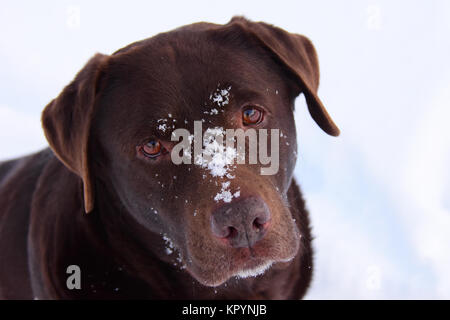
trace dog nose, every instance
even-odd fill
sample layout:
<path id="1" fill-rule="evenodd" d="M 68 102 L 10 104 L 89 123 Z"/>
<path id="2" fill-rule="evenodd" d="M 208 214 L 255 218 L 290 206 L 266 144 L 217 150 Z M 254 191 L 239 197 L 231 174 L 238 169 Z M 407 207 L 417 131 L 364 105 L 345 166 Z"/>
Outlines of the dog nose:
<path id="1" fill-rule="evenodd" d="M 212 215 L 211 222 L 212 233 L 217 237 L 225 240 L 231 246 L 236 248 L 241 247 L 252 247 L 255 243 L 263 238 L 268 228 L 270 217 L 270 212 L 266 203 L 260 197 L 247 197 L 249 198 L 238 199 L 215 210 Z"/>

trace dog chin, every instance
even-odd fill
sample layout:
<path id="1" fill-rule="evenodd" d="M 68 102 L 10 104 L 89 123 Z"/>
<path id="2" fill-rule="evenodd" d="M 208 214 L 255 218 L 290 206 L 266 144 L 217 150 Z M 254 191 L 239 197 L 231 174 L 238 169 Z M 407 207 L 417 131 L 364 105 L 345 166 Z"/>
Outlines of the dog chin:
<path id="1" fill-rule="evenodd" d="M 277 261 L 269 260 L 253 268 L 245 268 L 235 273 L 235 276 L 239 278 L 245 278 L 254 277 L 262 275 L 268 270 L 271 268 L 274 263 L 279 262 L 283 263 L 287 263 L 293 260 L 294 257 L 290 257 L 292 258 L 284 259 Z"/>
<path id="2" fill-rule="evenodd" d="M 219 286 L 223 284 L 231 278 L 235 277 L 241 279 L 243 279 L 260 276 L 264 274 L 270 270 L 273 265 L 279 262 L 282 263 L 287 263 L 293 260 L 294 256 L 290 258 L 276 261 L 272 260 L 266 260 L 255 266 L 247 268 L 243 268 L 227 274 L 226 272 L 221 273 L 219 277 L 215 276 L 205 278 L 193 273 L 188 267 L 187 271 L 203 285 L 211 287 L 215 287 Z"/>
<path id="3" fill-rule="evenodd" d="M 254 268 L 239 270 L 241 271 L 236 272 L 235 276 L 239 278 L 244 278 L 255 277 L 263 274 L 273 265 L 274 261 L 270 260 L 269 260 Z"/>
<path id="4" fill-rule="evenodd" d="M 222 273 L 218 278 L 217 276 L 209 278 L 198 277 L 198 275 L 191 274 L 202 284 L 206 286 L 212 287 L 216 287 L 222 285 L 231 278 L 235 277 L 238 278 L 243 279 L 252 277 L 256 277 L 262 275 L 271 268 L 275 261 L 269 260 L 255 267 L 251 268 L 244 268 L 240 270 L 236 270 L 235 272 L 227 274 L 228 273 Z"/>

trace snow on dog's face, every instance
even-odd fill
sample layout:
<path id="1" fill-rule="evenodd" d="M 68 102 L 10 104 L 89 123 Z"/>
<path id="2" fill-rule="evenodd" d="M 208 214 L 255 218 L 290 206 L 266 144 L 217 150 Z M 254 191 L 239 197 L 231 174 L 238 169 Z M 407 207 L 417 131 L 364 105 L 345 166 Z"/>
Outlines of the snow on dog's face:
<path id="1" fill-rule="evenodd" d="M 274 264 L 291 260 L 299 252 L 299 232 L 287 204 L 286 194 L 291 182 L 297 148 L 293 109 L 295 97 L 304 89 L 297 79 L 298 75 L 277 58 L 278 54 L 254 35 L 247 34 L 241 20 L 224 26 L 206 24 L 159 35 L 123 49 L 111 56 L 105 66 L 94 124 L 95 150 L 104 156 L 102 166 L 108 173 L 108 184 L 118 196 L 122 207 L 151 233 L 156 235 L 155 242 L 145 244 L 163 260 L 187 271 L 202 284 L 216 286 L 235 276 L 246 277 L 262 274 Z M 245 143 L 246 159 L 242 165 L 237 163 L 241 150 L 218 143 L 217 138 L 225 140 L 227 129 L 241 129 L 244 133 L 261 129 L 278 129 L 278 169 L 275 174 L 262 175 L 260 170 L 268 164 L 249 164 L 250 145 Z M 190 134 L 187 140 L 188 149 L 176 149 L 180 156 L 191 157 L 191 164 L 175 164 L 172 160 L 172 152 L 181 141 L 173 141 L 172 137 L 176 129 L 186 129 Z M 201 130 L 203 154 L 209 160 L 195 155 L 194 131 Z M 275 140 L 266 137 L 269 154 Z M 323 119 L 315 120 L 324 127 Z"/>

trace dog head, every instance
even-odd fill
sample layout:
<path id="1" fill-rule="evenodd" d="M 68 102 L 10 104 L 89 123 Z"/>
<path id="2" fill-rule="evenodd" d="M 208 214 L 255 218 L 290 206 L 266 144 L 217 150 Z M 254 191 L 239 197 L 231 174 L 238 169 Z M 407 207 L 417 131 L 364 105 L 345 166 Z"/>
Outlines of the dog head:
<path id="1" fill-rule="evenodd" d="M 225 25 L 198 23 L 131 44 L 110 56 L 96 54 L 59 96 L 45 108 L 42 118 L 45 133 L 51 147 L 62 162 L 83 180 L 86 213 L 95 208 L 95 179 L 102 179 L 112 188 L 127 212 L 150 232 L 158 233 L 169 246 L 163 256 L 167 260 L 177 252 L 179 261 L 200 282 L 206 285 L 219 285 L 232 276 L 252 276 L 262 272 L 273 263 L 291 260 L 298 252 L 300 234 L 287 204 L 286 193 L 291 183 L 296 157 L 296 136 L 293 112 L 295 98 L 303 92 L 312 118 L 329 135 L 338 135 L 339 131 L 316 94 L 319 82 L 319 67 L 314 47 L 308 39 L 264 23 L 254 23 L 238 16 Z M 252 130 L 259 139 L 256 149 L 261 153 L 261 139 L 267 138 L 266 148 L 279 153 L 276 170 L 273 174 L 261 174 L 267 166 L 260 162 L 236 164 L 236 149 L 222 148 L 204 136 L 223 137 L 227 128 L 248 133 L 244 147 L 247 160 L 251 157 L 250 137 Z M 201 134 L 205 150 L 210 150 L 211 161 L 204 162 L 191 155 L 192 163 L 175 164 L 172 156 L 191 150 L 190 137 L 187 149 L 179 149 L 179 141 L 172 139 L 177 128 Z M 98 172 L 94 168 L 93 161 L 103 169 Z M 269 133 L 275 133 L 278 139 L 272 140 Z"/>

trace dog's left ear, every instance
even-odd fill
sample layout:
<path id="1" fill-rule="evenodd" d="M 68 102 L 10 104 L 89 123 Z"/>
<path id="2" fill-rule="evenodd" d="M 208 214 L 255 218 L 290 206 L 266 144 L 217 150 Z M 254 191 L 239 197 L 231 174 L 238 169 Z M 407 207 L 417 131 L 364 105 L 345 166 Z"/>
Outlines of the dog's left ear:
<path id="1" fill-rule="evenodd" d="M 94 209 L 94 188 L 89 165 L 88 144 L 91 124 L 94 113 L 98 86 L 100 77 L 103 72 L 103 67 L 108 56 L 100 54 L 95 54 L 88 62 L 71 83 L 65 87 L 59 96 L 47 105 L 42 114 L 42 123 L 45 135 L 51 148 L 55 154 L 68 168 L 79 176 L 83 182 L 83 189 L 85 210 L 87 214 Z"/>
<path id="2" fill-rule="evenodd" d="M 309 39 L 299 34 L 293 34 L 281 29 L 262 22 L 252 22 L 242 17 L 234 17 L 229 24 L 237 24 L 256 39 L 278 59 L 297 79 L 304 93 L 310 114 L 319 127 L 327 133 L 333 136 L 338 136 L 340 132 L 323 105 L 317 94 L 319 83 L 319 67 L 317 55 L 314 47 Z"/>

